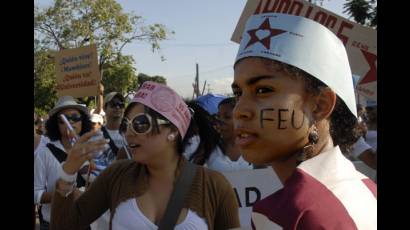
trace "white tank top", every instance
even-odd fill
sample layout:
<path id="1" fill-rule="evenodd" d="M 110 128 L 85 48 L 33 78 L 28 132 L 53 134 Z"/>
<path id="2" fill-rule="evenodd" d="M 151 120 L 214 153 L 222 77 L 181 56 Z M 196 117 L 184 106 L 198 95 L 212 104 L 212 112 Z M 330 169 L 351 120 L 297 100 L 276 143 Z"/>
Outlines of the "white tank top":
<path id="1" fill-rule="evenodd" d="M 237 161 L 233 161 L 226 155 L 224 155 L 219 147 L 216 147 L 212 153 L 211 154 L 205 165 L 207 167 L 213 170 L 215 170 L 221 172 L 229 172 L 233 171 L 246 170 L 253 169 L 253 165 L 246 161 L 240 156 Z"/>
<path id="2" fill-rule="evenodd" d="M 112 222 L 112 230 L 133 230 L 138 229 L 157 230 L 158 226 L 153 223 L 143 214 L 139 208 L 135 198 L 131 198 L 119 204 L 116 209 Z M 208 228 L 205 220 L 197 215 L 196 213 L 188 209 L 187 217 L 179 224 L 175 226 L 174 230 L 207 230 Z"/>

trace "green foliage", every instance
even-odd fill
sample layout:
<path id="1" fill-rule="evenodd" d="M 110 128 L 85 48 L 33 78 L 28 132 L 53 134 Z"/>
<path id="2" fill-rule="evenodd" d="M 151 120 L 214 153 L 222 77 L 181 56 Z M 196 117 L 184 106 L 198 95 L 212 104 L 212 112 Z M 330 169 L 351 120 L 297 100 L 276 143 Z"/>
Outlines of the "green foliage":
<path id="1" fill-rule="evenodd" d="M 106 93 L 114 91 L 122 93 L 124 95 L 131 91 L 135 90 L 137 86 L 137 77 L 135 73 L 136 70 L 133 66 L 133 60 L 132 56 L 124 56 L 120 55 L 118 58 L 105 64 L 103 75 L 103 82 L 105 94 Z"/>
<path id="2" fill-rule="evenodd" d="M 357 23 L 368 26 L 375 27 L 377 28 L 377 5 L 376 1 L 372 0 L 348 0 L 344 5 L 344 13 L 348 13 L 348 15 L 354 19 Z"/>
<path id="3" fill-rule="evenodd" d="M 125 13 L 122 9 L 121 5 L 114 0 L 55 0 L 53 5 L 42 10 L 35 6 L 34 13 L 34 28 L 35 32 L 34 51 L 34 85 L 35 107 L 40 111 L 49 111 L 57 100 L 55 89 L 55 75 L 53 53 L 59 50 L 80 47 L 96 43 L 99 56 L 99 64 L 103 74 L 103 82 L 106 91 L 113 90 L 125 93 L 135 89 L 137 85 L 137 81 L 132 57 L 122 55 L 122 49 L 129 43 L 135 41 L 151 43 L 152 52 L 160 50 L 160 42 L 166 39 L 175 32 L 170 31 L 162 24 L 145 25 L 143 18 L 132 13 Z M 89 105 L 94 101 L 93 96 L 79 100 Z"/>
<path id="4" fill-rule="evenodd" d="M 156 75 L 154 76 L 150 76 L 146 74 L 142 73 L 138 74 L 138 87 L 142 85 L 145 81 L 151 81 L 156 82 L 167 85 L 166 79 L 165 77 Z"/>
<path id="5" fill-rule="evenodd" d="M 56 92 L 54 91 L 55 81 L 55 70 L 53 61 L 48 57 L 49 53 L 44 50 L 35 50 L 34 55 L 34 107 L 36 108 L 36 112 L 43 115 L 49 111 L 54 105 L 57 100 Z"/>

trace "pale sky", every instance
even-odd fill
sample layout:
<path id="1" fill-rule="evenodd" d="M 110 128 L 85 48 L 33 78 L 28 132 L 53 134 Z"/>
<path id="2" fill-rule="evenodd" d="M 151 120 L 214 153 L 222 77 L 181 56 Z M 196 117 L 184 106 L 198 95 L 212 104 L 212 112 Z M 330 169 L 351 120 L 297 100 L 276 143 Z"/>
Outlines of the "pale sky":
<path id="1" fill-rule="evenodd" d="M 124 12 L 132 12 L 144 18 L 147 24 L 160 23 L 165 25 L 176 33 L 170 39 L 161 43 L 162 50 L 152 54 L 150 44 L 137 42 L 126 45 L 123 50 L 125 54 L 133 56 L 136 63 L 134 65 L 138 73 L 144 73 L 150 75 L 158 75 L 166 77 L 169 86 L 174 89 L 183 97 L 192 97 L 193 90 L 192 85 L 195 75 L 195 64 L 199 63 L 199 74 L 201 91 L 205 80 L 213 93 L 227 94 L 231 92 L 231 85 L 233 78 L 233 64 L 239 44 L 229 41 L 247 0 L 181 0 L 169 1 L 147 0 L 116 0 L 122 5 Z M 324 0 L 322 7 L 339 15 L 348 16 L 342 13 L 345 0 Z M 35 4 L 41 7 L 49 6 L 53 0 L 34 0 Z M 167 61 L 161 61 L 161 55 L 165 57 Z"/>

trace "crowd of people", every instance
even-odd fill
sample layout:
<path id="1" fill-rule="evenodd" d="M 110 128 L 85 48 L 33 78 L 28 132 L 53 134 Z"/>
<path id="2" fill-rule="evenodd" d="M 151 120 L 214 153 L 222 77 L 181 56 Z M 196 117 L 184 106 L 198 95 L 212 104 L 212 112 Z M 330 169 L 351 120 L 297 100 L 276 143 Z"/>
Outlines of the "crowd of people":
<path id="1" fill-rule="evenodd" d="M 266 14 L 249 17 L 234 65 L 233 97 L 210 94 L 186 102 L 171 87 L 148 81 L 141 84 L 132 100 L 117 92 L 100 93 L 101 108 L 91 110 L 70 96 L 62 96 L 44 120 L 34 114 L 34 208 L 38 213 L 41 229 L 174 229 L 223 229 L 240 228 L 239 208 L 233 188 L 222 172 L 241 171 L 272 167 L 283 185 L 282 189 L 256 203 L 253 207 L 252 229 L 274 229 L 279 226 L 285 229 L 376 229 L 376 184 L 355 169 L 352 161 L 362 161 L 373 169 L 377 170 L 377 107 L 356 105 L 349 65 L 344 46 L 337 37 L 320 24 L 301 17 L 277 14 Z M 252 33 L 266 22 L 272 28 L 293 32 L 281 34 L 279 39 L 261 40 Z M 309 47 L 308 51 L 298 52 L 299 47 Z"/>

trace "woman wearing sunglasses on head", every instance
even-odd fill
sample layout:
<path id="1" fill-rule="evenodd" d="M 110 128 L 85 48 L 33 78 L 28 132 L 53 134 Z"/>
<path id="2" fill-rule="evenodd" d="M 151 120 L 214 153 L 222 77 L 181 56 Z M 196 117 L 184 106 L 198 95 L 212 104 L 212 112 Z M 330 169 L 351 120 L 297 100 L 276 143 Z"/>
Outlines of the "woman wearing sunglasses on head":
<path id="1" fill-rule="evenodd" d="M 61 114 L 65 115 L 77 135 L 81 135 L 91 130 L 91 122 L 89 118 L 87 107 L 77 104 L 71 96 L 62 96 L 59 100 L 54 108 L 49 113 L 49 118 L 46 123 L 46 127 L 47 134 L 51 142 L 42 151 L 37 153 L 34 163 L 34 201 L 41 206 L 41 210 L 39 214 L 42 217 L 40 221 L 40 229 L 47 229 L 50 221 L 50 204 L 54 190 L 55 184 L 58 178 L 58 169 L 61 167 L 59 163 L 63 162 L 72 148 L 72 144 L 71 142 L 74 134 L 70 133 L 65 123 L 61 118 Z M 76 186 L 81 187 L 85 185 L 84 180 L 79 177 Z"/>
<path id="2" fill-rule="evenodd" d="M 84 194 L 75 201 L 72 191 L 75 175 L 79 168 L 95 149 L 101 148 L 98 142 L 86 142 L 93 132 L 88 133 L 81 137 L 72 150 L 66 162 L 61 168 L 54 198 L 51 225 L 53 229 L 77 229 L 88 225 L 109 209 L 111 212 L 110 229 L 175 229 L 209 229 L 227 229 L 239 227 L 238 205 L 231 185 L 221 174 L 190 163 L 182 156 L 190 131 L 191 115 L 189 109 L 180 96 L 171 89 L 164 85 L 152 82 L 145 82 L 137 92 L 135 97 L 127 107 L 124 114 L 124 120 L 121 129 L 125 136 L 128 143 L 128 152 L 133 160 L 120 160 L 114 163 L 101 173 Z"/>

